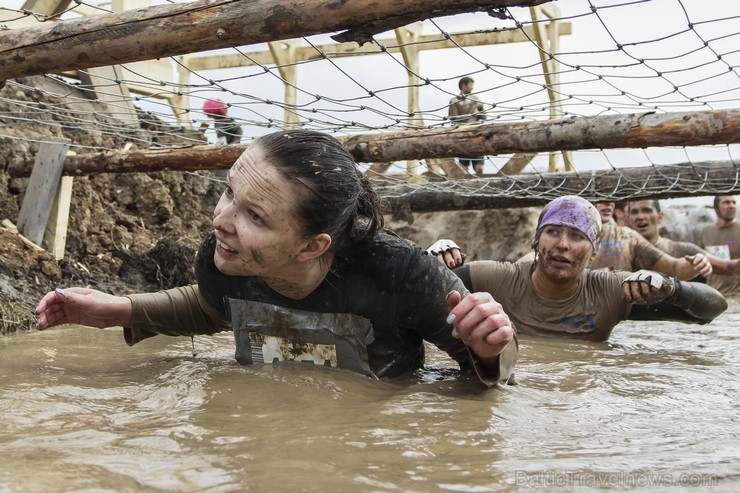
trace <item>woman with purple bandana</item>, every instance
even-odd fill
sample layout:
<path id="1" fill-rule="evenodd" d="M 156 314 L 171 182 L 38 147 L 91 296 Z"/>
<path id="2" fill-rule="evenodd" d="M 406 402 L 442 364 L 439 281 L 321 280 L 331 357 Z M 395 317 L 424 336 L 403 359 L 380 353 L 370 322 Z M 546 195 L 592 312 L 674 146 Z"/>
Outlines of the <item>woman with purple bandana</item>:
<path id="1" fill-rule="evenodd" d="M 694 323 L 707 323 L 727 309 L 727 302 L 720 293 L 704 284 L 681 281 L 656 272 L 643 270 L 633 273 L 619 271 L 589 270 L 587 265 L 598 249 L 601 220 L 599 213 L 591 203 L 577 196 L 563 196 L 548 203 L 540 215 L 532 245 L 535 257 L 533 261 L 512 263 L 492 261 L 478 261 L 454 268 L 455 272 L 470 290 L 489 292 L 504 308 L 520 334 L 561 336 L 600 341 L 608 340 L 612 330 L 620 321 L 628 319 L 643 320 L 668 319 Z M 448 240 L 440 240 L 427 250 L 445 264 L 460 258 L 456 245 Z"/>

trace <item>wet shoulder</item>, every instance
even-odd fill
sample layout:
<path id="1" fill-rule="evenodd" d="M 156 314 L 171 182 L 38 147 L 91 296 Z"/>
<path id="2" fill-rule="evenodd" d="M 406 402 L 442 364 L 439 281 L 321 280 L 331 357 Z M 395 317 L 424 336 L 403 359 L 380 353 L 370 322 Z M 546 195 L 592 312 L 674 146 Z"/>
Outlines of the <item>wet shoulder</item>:
<path id="1" fill-rule="evenodd" d="M 443 265 L 433 256 L 428 254 L 418 245 L 408 240 L 386 233 L 379 233 L 372 241 L 354 245 L 342 258 L 340 271 L 349 276 L 361 276 L 372 279 L 374 283 L 396 291 L 427 292 L 433 284 L 436 289 L 458 288 L 462 284 L 454 273 Z"/>
<path id="2" fill-rule="evenodd" d="M 349 248 L 344 254 L 342 260 L 345 265 L 343 270 L 356 273 L 363 272 L 374 277 L 387 277 L 394 278 L 407 270 L 410 264 L 425 257 L 429 260 L 434 258 L 425 253 L 418 245 L 410 241 L 388 233 L 378 233 L 372 241 L 359 243 Z"/>
<path id="3" fill-rule="evenodd" d="M 473 261 L 469 265 L 472 284 L 475 291 L 485 291 L 490 293 L 495 297 L 502 297 L 502 290 L 509 293 L 513 291 L 513 287 L 523 282 L 530 276 L 533 268 L 534 261 L 517 261 L 516 263 L 487 260 Z"/>

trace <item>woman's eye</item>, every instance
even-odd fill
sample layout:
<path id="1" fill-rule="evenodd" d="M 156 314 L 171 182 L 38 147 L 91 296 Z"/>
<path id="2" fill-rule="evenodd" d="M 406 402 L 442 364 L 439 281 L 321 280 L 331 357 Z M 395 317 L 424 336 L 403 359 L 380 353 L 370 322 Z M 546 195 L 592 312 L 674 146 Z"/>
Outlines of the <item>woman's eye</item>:
<path id="1" fill-rule="evenodd" d="M 249 209 L 248 212 L 249 217 L 256 223 L 262 224 L 263 223 L 263 219 L 256 213 L 253 210 Z"/>

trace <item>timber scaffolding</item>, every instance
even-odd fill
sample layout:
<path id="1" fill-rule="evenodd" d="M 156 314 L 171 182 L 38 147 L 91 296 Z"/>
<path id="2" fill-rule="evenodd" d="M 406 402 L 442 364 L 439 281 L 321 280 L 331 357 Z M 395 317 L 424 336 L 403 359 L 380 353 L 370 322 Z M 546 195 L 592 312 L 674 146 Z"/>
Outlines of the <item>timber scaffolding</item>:
<path id="1" fill-rule="evenodd" d="M 393 185 L 379 180 L 378 192 L 396 209 L 414 212 L 498 208 L 538 205 L 564 193 L 577 193 L 591 200 L 648 197 L 681 197 L 732 192 L 738 188 L 738 165 L 732 160 L 579 173 L 574 169 L 569 150 L 727 145 L 740 143 L 740 109 L 666 113 L 649 112 L 590 117 L 564 116 L 558 104 L 551 105 L 549 121 L 500 123 L 439 129 L 380 132 L 340 137 L 358 162 L 372 164 L 369 174 L 383 170 L 393 161 L 427 160 L 430 169 L 439 174 L 415 175 L 412 164 L 407 171 L 407 184 Z M 427 18 L 480 11 L 499 16 L 508 7 L 530 7 L 533 19 L 549 15 L 553 21 L 544 33 L 545 22 L 534 22 L 528 37 L 538 42 L 548 92 L 554 102 L 558 71 L 553 57 L 562 25 L 555 22 L 555 6 L 544 0 L 378 0 L 371 13 L 357 8 L 360 3 L 317 0 L 287 3 L 282 1 L 203 0 L 189 3 L 154 6 L 28 28 L 0 31 L 0 73 L 6 80 L 25 76 L 105 67 L 267 41 L 276 60 L 297 49 L 289 40 L 310 35 L 340 32 L 331 38 L 342 43 L 356 42 L 358 51 L 378 33 L 395 29 L 397 36 L 420 36 L 407 26 Z M 66 156 L 61 174 L 75 177 L 83 174 L 222 169 L 229 167 L 245 146 L 233 145 L 92 153 Z M 473 179 L 454 163 L 453 157 L 515 154 L 499 176 Z M 549 173 L 533 175 L 517 174 L 538 153 L 550 154 Z M 33 162 L 16 160 L 7 166 L 11 176 L 30 176 Z M 287 112 L 291 96 L 286 85 L 286 123 L 294 123 L 295 112 Z M 411 122 L 419 105 L 410 94 L 408 115 Z M 567 172 L 556 172 L 556 155 L 562 155 Z M 190 59 L 195 67 L 208 68 L 207 60 Z M 287 67 L 280 68 L 285 80 L 292 80 Z M 419 82 L 409 70 L 410 88 Z M 176 95 L 173 99 L 181 105 L 186 95 Z M 71 1 L 58 0 L 54 11 Z M 405 58 L 415 54 L 401 50 Z M 409 58 L 408 67 L 419 61 Z M 445 174 L 442 183 L 434 178 Z"/>

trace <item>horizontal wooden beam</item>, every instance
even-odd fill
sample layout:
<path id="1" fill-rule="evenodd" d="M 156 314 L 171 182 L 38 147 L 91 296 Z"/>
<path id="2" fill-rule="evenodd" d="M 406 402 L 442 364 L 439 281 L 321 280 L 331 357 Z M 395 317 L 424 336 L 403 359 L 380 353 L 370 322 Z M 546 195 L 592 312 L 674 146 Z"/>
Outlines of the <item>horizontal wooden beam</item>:
<path id="1" fill-rule="evenodd" d="M 593 149 L 634 148 L 711 145 L 740 143 L 740 109 L 696 112 L 623 114 L 588 117 L 567 117 L 562 119 L 531 122 L 498 123 L 426 130 L 418 130 L 359 135 L 348 138 L 343 142 L 358 162 L 384 162 L 424 158 L 469 157 L 484 155 Z"/>
<path id="2" fill-rule="evenodd" d="M 362 163 L 387 162 L 434 158 L 467 157 L 516 153 L 533 153 L 570 150 L 714 145 L 740 143 L 740 109 L 655 114 L 651 113 L 579 117 L 533 122 L 501 123 L 437 129 L 365 134 L 339 138 L 357 161 Z M 229 168 L 247 146 L 247 144 L 222 146 L 207 145 L 153 150 L 118 151 L 71 156 L 65 161 L 64 174 L 73 176 L 109 172 L 119 173 L 173 170 L 186 171 Z M 12 176 L 29 176 L 34 160 L 15 160 L 8 164 L 8 173 Z"/>
<path id="3" fill-rule="evenodd" d="M 479 11 L 492 11 L 506 7 L 539 5 L 547 0 L 376 0 L 372 2 L 353 0 L 338 2 L 331 0 L 198 0 L 193 2 L 161 5 L 92 17 L 62 21 L 46 26 L 0 31 L 0 78 L 4 80 L 24 76 L 119 64 L 231 47 L 340 31 L 334 38 L 344 42 L 352 41 L 362 44 L 371 40 L 374 35 L 427 18 Z"/>
<path id="4" fill-rule="evenodd" d="M 415 47 L 420 51 L 521 42 L 528 42 L 535 38 L 535 33 L 533 27 L 528 25 L 520 29 L 495 32 L 473 33 L 460 33 L 450 34 L 449 40 L 440 34 L 428 35 L 422 35 L 415 43 Z M 323 44 L 312 46 L 299 46 L 295 48 L 295 62 L 308 61 L 322 58 L 326 53 L 330 58 L 360 54 L 379 54 L 384 53 L 378 45 L 385 47 L 385 52 L 392 53 L 399 53 L 400 49 L 395 38 L 377 39 L 377 44 L 338 43 L 332 44 Z M 240 54 L 197 56 L 186 56 L 183 61 L 191 71 L 211 70 L 249 66 L 274 65 L 275 61 L 268 49 L 244 52 Z M 572 25 L 567 22 L 558 23 L 558 34 L 563 35 L 568 35 L 572 33 Z"/>
<path id="5" fill-rule="evenodd" d="M 540 206 L 561 195 L 579 195 L 588 200 L 595 201 L 636 200 L 642 198 L 674 198 L 711 195 L 720 193 L 735 194 L 740 190 L 740 165 L 729 161 L 719 161 L 663 166 L 624 168 L 597 171 L 518 175 L 499 178 L 446 181 L 422 184 L 389 185 L 376 187 L 377 192 L 388 202 L 392 211 L 417 212 L 434 212 L 456 210 L 482 210 L 521 207 Z"/>

